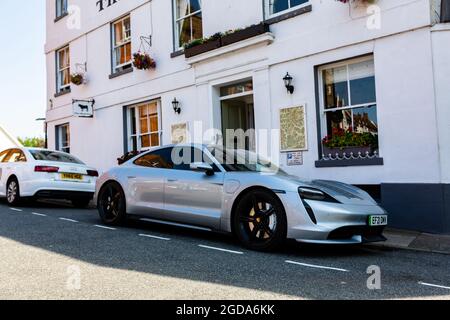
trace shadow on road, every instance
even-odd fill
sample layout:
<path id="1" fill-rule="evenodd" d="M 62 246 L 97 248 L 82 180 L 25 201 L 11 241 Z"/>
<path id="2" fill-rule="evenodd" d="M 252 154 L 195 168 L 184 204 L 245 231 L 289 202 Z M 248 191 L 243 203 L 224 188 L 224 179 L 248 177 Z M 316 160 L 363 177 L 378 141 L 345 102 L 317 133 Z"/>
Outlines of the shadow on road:
<path id="1" fill-rule="evenodd" d="M 95 210 L 77 210 L 81 214 L 89 217 L 88 223 L 83 226 L 72 224 L 63 224 L 55 219 L 41 220 L 37 223 L 8 214 L 4 202 L 0 202 L 0 236 L 18 242 L 99 266 L 143 273 L 257 290 L 311 299 L 390 298 L 406 298 L 424 296 L 420 288 L 411 287 L 407 290 L 403 290 L 401 281 L 398 285 L 386 286 L 381 292 L 369 291 L 366 286 L 366 268 L 372 264 L 382 264 L 393 270 L 409 264 L 420 270 L 420 264 L 431 263 L 435 256 L 422 254 L 421 260 L 414 261 L 409 252 L 384 249 L 370 250 L 362 246 L 327 246 L 303 245 L 290 241 L 280 251 L 273 253 L 265 253 L 253 252 L 242 249 L 233 237 L 224 234 L 212 233 L 156 224 L 129 219 L 120 233 L 97 230 L 92 227 L 92 222 L 100 223 Z M 340 274 L 327 271 L 296 267 L 285 264 L 285 260 L 292 260 L 351 268 L 352 273 Z M 38 202 L 25 205 L 24 210 L 44 209 L 70 211 L 74 210 L 68 203 Z M 233 250 L 245 251 L 245 255 L 241 256 L 199 249 L 198 244 L 212 245 Z M 170 242 L 145 241 L 136 236 L 140 233 L 149 233 L 174 239 Z M 418 275 L 405 270 L 398 279 L 392 274 L 385 277 L 395 282 L 405 278 L 413 285 L 419 279 Z M 441 267 L 440 262 L 436 260 L 436 267 Z"/>

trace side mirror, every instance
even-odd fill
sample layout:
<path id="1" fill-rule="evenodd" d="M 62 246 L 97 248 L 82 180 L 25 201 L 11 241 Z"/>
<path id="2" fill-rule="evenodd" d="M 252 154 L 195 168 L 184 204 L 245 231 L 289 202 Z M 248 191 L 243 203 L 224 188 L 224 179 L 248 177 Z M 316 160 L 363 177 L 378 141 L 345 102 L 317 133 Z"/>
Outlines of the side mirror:
<path id="1" fill-rule="evenodd" d="M 209 164 L 200 162 L 201 163 L 192 163 L 190 164 L 190 168 L 192 171 L 201 172 L 202 172 L 210 176 L 214 175 L 214 171 L 213 167 Z"/>

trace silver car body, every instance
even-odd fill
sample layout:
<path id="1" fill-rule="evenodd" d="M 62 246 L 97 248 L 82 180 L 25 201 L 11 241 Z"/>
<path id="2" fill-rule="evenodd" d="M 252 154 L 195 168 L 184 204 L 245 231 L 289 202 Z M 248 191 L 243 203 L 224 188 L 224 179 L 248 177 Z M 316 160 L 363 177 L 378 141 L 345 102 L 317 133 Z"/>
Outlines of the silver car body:
<path id="1" fill-rule="evenodd" d="M 334 181 L 305 181 L 297 177 L 280 173 L 272 174 L 253 172 L 227 172 L 223 167 L 211 154 L 206 146 L 194 144 L 195 148 L 201 149 L 217 166 L 220 171 L 211 176 L 201 172 L 150 168 L 137 166 L 133 163 L 139 156 L 118 167 L 113 168 L 101 176 L 97 181 L 96 194 L 97 196 L 102 185 L 109 181 L 118 182 L 123 188 L 126 198 L 127 213 L 144 217 L 153 221 L 173 223 L 192 226 L 223 232 L 232 232 L 231 219 L 233 208 L 240 195 L 253 188 L 264 188 L 272 191 L 279 197 L 285 209 L 288 223 L 288 238 L 307 243 L 338 244 L 355 244 L 367 241 L 359 230 L 367 229 L 369 215 L 384 215 L 388 214 L 366 192 L 354 186 Z M 308 213 L 299 194 L 299 187 L 307 187 L 320 190 L 339 201 L 339 203 L 305 200 L 314 212 L 316 224 Z M 330 238 L 331 233 L 347 229 L 348 237 Z M 166 146 L 151 150 L 155 151 L 174 146 Z"/>

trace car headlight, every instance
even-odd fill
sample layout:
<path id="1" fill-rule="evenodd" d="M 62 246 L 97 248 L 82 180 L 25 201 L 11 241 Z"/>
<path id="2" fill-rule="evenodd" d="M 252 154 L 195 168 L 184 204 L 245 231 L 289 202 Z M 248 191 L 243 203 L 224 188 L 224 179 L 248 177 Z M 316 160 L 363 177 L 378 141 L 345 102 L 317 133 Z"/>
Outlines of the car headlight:
<path id="1" fill-rule="evenodd" d="M 320 190 L 312 188 L 306 187 L 299 187 L 298 191 L 300 196 L 303 201 L 305 200 L 322 201 L 327 202 L 340 203 L 340 202 L 324 192 Z"/>

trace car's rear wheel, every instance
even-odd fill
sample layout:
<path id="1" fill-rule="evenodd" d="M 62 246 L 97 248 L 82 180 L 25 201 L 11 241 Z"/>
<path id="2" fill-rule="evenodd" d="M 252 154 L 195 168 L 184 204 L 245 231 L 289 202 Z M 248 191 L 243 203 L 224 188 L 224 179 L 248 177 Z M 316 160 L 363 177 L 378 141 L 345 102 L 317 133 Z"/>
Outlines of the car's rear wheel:
<path id="1" fill-rule="evenodd" d="M 121 187 L 118 183 L 113 182 L 109 182 L 101 188 L 98 197 L 97 205 L 100 217 L 105 224 L 112 225 L 119 225 L 123 223 L 126 218 L 126 202 L 125 195 Z"/>
<path id="2" fill-rule="evenodd" d="M 264 190 L 255 190 L 244 195 L 237 205 L 235 214 L 233 216 L 233 225 L 235 233 L 241 243 L 246 247 L 253 250 L 262 251 L 271 251 L 280 247 L 285 241 L 287 237 L 287 220 L 285 211 L 283 206 L 279 199 L 271 192 Z"/>
<path id="3" fill-rule="evenodd" d="M 88 207 L 92 199 L 90 198 L 78 198 L 76 199 L 72 199 L 71 202 L 74 207 L 78 208 L 83 209 Z"/>
<path id="4" fill-rule="evenodd" d="M 19 184 L 17 179 L 16 178 L 12 178 L 8 181 L 7 185 L 6 196 L 7 201 L 10 206 L 16 206 L 20 204 L 21 203 L 20 190 Z"/>

